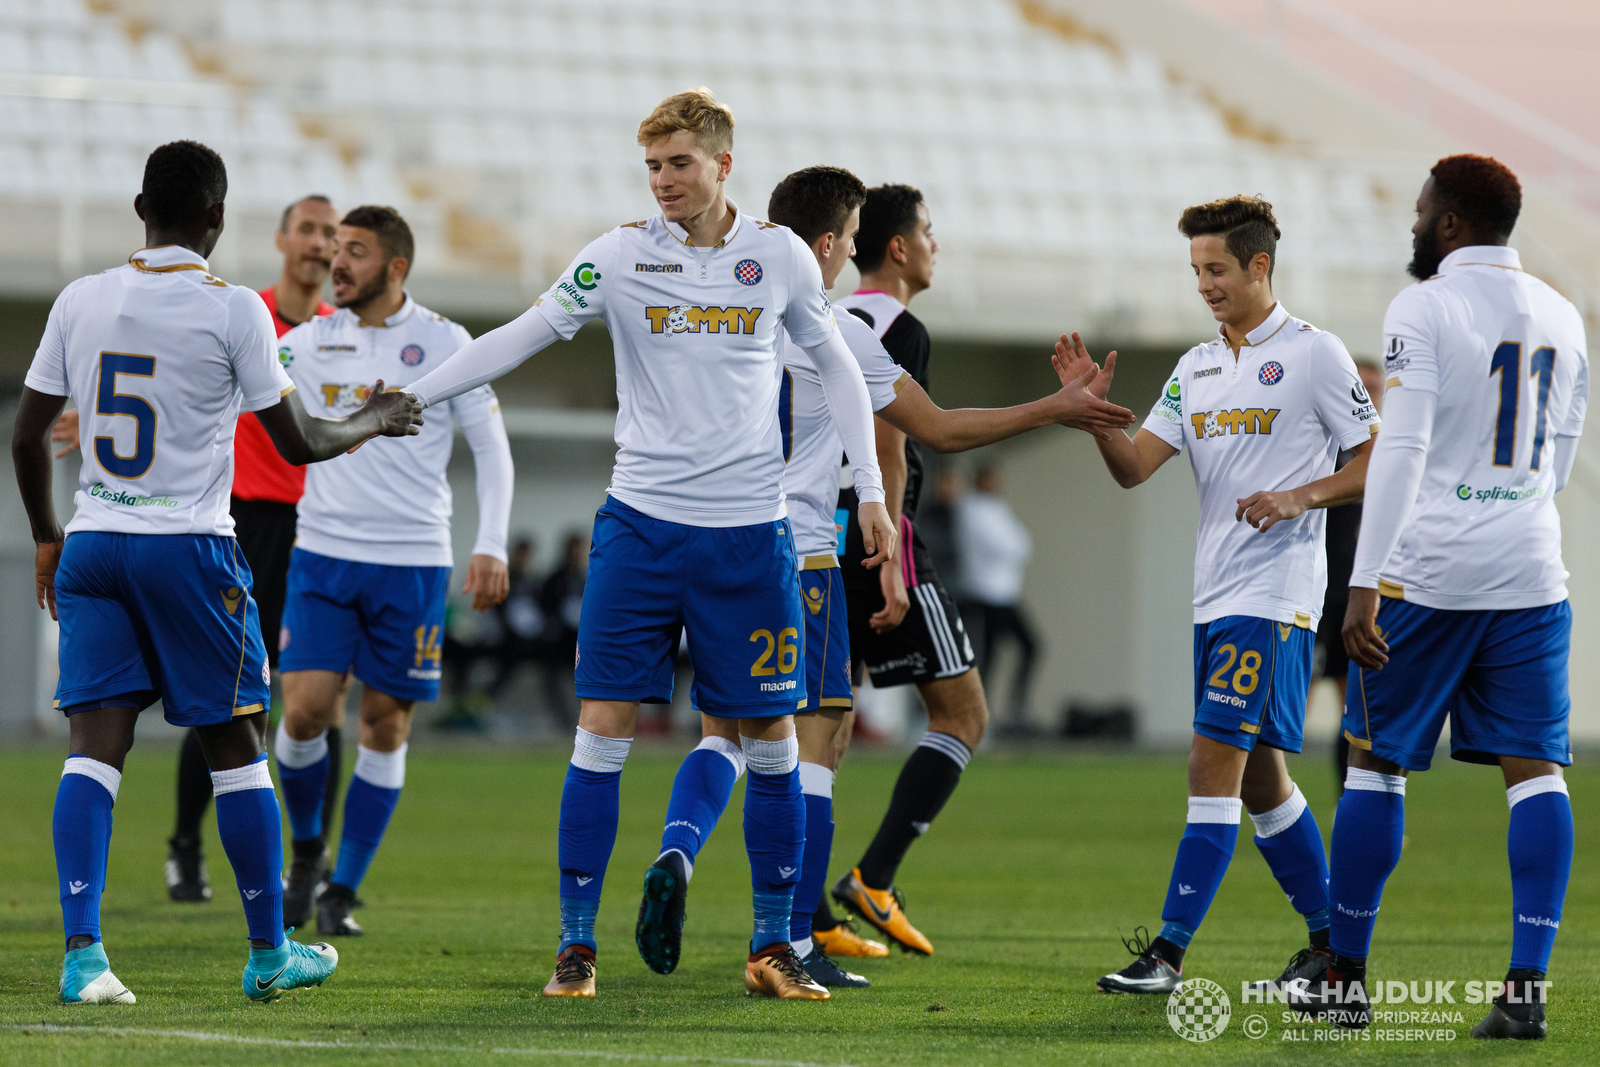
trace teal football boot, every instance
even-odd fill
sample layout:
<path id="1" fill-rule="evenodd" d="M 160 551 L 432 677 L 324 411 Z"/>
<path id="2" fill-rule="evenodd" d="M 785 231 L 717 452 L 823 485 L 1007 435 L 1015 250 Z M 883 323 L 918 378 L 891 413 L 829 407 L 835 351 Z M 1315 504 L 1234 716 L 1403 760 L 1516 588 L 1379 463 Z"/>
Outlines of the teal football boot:
<path id="1" fill-rule="evenodd" d="M 136 1004 L 136 997 L 111 972 L 106 954 L 100 941 L 84 947 L 66 952 L 59 984 L 60 1000 L 66 1004 Z"/>
<path id="2" fill-rule="evenodd" d="M 329 944 L 321 942 L 305 945 L 286 938 L 277 949 L 253 949 L 242 976 L 243 990 L 250 999 L 263 1003 L 274 1001 L 286 991 L 307 986 L 319 986 L 337 969 L 338 951 Z"/>

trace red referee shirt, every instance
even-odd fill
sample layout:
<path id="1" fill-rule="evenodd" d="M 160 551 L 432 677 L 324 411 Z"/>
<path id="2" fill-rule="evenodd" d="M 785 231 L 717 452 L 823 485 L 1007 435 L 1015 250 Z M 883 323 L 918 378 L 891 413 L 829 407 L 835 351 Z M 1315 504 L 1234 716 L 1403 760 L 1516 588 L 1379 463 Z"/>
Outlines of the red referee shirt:
<path id="1" fill-rule="evenodd" d="M 240 415 L 236 428 L 235 445 L 235 472 L 232 495 L 240 499 L 271 501 L 296 505 L 304 492 L 305 468 L 289 464 L 283 459 L 258 419 L 252 412 Z M 274 288 L 269 288 L 259 293 L 272 315 L 277 334 L 280 338 L 296 325 L 278 317 Z M 335 308 L 320 301 L 316 312 L 318 316 L 333 314 Z"/>

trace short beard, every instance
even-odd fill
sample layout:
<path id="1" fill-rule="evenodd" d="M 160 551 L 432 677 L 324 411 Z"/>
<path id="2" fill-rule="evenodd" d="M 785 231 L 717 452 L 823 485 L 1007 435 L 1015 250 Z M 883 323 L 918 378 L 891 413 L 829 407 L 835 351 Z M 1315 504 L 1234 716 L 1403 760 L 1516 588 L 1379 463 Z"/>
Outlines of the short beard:
<path id="1" fill-rule="evenodd" d="M 1409 273 L 1418 281 L 1424 281 L 1436 275 L 1443 257 L 1440 253 L 1439 243 L 1435 234 L 1434 219 L 1430 221 L 1413 239 L 1413 257 L 1407 268 Z"/>
<path id="2" fill-rule="evenodd" d="M 371 282 L 357 290 L 356 294 L 345 300 L 336 302 L 336 306 L 340 308 L 353 308 L 359 310 L 384 294 L 387 288 L 387 271 L 386 269 L 373 278 Z"/>

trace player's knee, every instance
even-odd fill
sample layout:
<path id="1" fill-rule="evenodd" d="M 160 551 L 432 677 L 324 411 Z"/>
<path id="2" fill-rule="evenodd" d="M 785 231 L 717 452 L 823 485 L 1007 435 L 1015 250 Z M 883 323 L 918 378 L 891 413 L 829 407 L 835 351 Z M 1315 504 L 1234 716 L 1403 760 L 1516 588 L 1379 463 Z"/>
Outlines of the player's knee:
<path id="1" fill-rule="evenodd" d="M 1404 775 L 1409 773 L 1397 764 L 1376 755 L 1369 750 L 1352 746 L 1349 756 L 1349 766 L 1359 769 L 1387 775 Z"/>

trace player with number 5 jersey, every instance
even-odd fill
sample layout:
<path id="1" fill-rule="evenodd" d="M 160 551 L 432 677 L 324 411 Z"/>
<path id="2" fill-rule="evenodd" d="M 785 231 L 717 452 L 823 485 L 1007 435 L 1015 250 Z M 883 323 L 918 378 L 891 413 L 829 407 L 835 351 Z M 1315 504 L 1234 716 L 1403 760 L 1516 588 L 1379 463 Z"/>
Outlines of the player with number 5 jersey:
<path id="1" fill-rule="evenodd" d="M 1438 161 L 1418 197 L 1411 273 L 1419 280 L 1392 300 L 1385 320 L 1386 430 L 1372 457 L 1343 633 L 1351 661 L 1343 728 L 1352 756 L 1331 844 L 1332 959 L 1308 1002 L 1344 1026 L 1365 1026 L 1370 1018 L 1364 995 L 1366 961 L 1384 883 L 1400 858 L 1407 774 L 1427 769 L 1447 719 L 1452 759 L 1499 766 L 1507 789 L 1513 923 L 1506 988 L 1471 1035 L 1483 1038 L 1542 1038 L 1546 1031 L 1543 988 L 1571 869 L 1573 814 L 1560 768 L 1570 764 L 1568 662 L 1571 626 L 1555 494 L 1567 484 L 1586 414 L 1590 376 L 1583 319 L 1570 301 L 1523 269 L 1518 252 L 1506 246 L 1522 205 L 1520 183 L 1504 165 L 1485 157 L 1461 155 Z"/>

